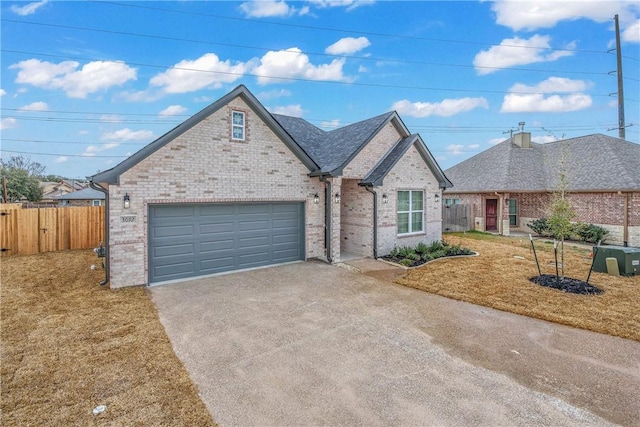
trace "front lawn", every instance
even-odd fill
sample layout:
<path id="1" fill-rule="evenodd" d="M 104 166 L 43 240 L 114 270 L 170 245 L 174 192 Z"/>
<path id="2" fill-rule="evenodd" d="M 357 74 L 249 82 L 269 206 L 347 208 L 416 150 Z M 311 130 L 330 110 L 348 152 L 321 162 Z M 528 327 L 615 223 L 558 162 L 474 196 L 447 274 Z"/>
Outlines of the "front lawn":
<path id="1" fill-rule="evenodd" d="M 24 256 L 0 257 L 1 289 L 1 330 L 0 341 L 1 369 L 0 426 L 52 426 L 103 425 L 107 426 L 166 425 L 210 426 L 215 425 L 182 364 L 175 355 L 147 291 L 141 287 L 116 290 L 101 288 L 98 284 L 105 275 L 93 251 L 63 251 Z M 105 411 L 94 416 L 93 409 L 105 404 Z M 91 270 L 91 264 L 99 265 L 97 269 Z"/>
<path id="2" fill-rule="evenodd" d="M 583 295 L 568 293 L 535 284 L 528 279 L 539 274 L 528 238 L 498 236 L 475 233 L 451 233 L 444 236 L 453 245 L 458 245 L 479 252 L 480 256 L 467 258 L 445 259 L 408 271 L 404 277 L 397 279 L 396 283 L 455 299 L 584 329 L 640 341 L 640 277 L 615 277 L 602 273 L 592 273 L 589 283 L 603 290 L 601 295 Z M 591 264 L 590 250 L 584 247 L 580 248 L 565 246 L 565 270 L 568 277 L 585 280 Z M 543 274 L 555 274 L 553 245 L 537 240 L 536 249 Z"/>

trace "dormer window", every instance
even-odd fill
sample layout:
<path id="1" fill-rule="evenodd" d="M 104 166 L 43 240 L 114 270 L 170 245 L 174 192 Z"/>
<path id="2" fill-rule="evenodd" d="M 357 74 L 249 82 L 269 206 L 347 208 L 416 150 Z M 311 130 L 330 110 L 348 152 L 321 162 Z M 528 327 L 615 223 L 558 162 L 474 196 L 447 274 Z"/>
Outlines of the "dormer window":
<path id="1" fill-rule="evenodd" d="M 231 134 L 232 140 L 241 141 L 245 141 L 245 129 L 246 125 L 245 118 L 245 113 L 238 111 L 232 111 L 232 125 Z"/>

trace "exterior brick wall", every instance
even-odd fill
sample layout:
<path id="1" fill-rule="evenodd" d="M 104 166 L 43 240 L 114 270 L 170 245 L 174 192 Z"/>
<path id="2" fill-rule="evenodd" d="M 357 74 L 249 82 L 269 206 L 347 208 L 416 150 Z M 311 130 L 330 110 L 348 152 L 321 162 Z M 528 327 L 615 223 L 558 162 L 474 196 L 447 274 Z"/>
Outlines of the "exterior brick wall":
<path id="1" fill-rule="evenodd" d="M 374 189 L 379 193 L 378 202 L 378 252 L 379 256 L 387 255 L 395 246 L 414 246 L 421 242 L 428 243 L 442 239 L 442 217 L 441 202 L 435 203 L 435 194 L 442 195 L 438 182 L 425 163 L 416 148 L 412 146 L 392 169 L 384 180 L 384 186 Z M 398 236 L 396 223 L 397 211 L 397 190 L 424 190 L 424 232 L 415 235 L 405 236 Z M 382 194 L 387 194 L 388 200 L 387 204 L 382 202 Z"/>
<path id="2" fill-rule="evenodd" d="M 623 244 L 623 228 L 625 197 L 628 197 L 628 245 L 633 246 L 640 246 L 640 200 L 640 192 L 625 193 L 611 192 L 594 192 L 592 193 L 570 193 L 568 197 L 576 215 L 575 221 L 585 222 L 600 226 L 608 230 L 607 243 Z M 502 197 L 516 199 L 518 208 L 518 227 L 508 227 L 508 221 L 504 230 L 505 234 L 515 231 L 524 232 L 532 232 L 526 224 L 536 219 L 550 216 L 549 208 L 552 202 L 552 193 L 505 193 Z M 460 203 L 473 205 L 473 214 L 476 220 L 476 229 L 484 230 L 484 199 L 489 198 L 496 198 L 495 193 L 468 194 L 450 192 L 446 192 L 444 198 L 460 198 Z M 504 219 L 508 218 L 508 206 L 504 203 L 502 213 Z"/>
<path id="3" fill-rule="evenodd" d="M 401 137 L 401 135 L 393 124 L 390 122 L 374 136 L 374 137 L 352 160 L 343 170 L 343 178 L 347 179 L 356 178 L 363 179 L 367 174 Z"/>
<path id="4" fill-rule="evenodd" d="M 236 98 L 228 106 L 219 110 L 121 175 L 119 185 L 111 185 L 109 189 L 110 207 L 110 239 L 111 287 L 148 284 L 147 258 L 148 204 L 167 203 L 249 202 L 268 201 L 294 201 L 305 202 L 306 258 L 324 256 L 324 185 L 316 178 L 309 178 L 308 170 L 241 98 Z M 232 108 L 246 112 L 246 141 L 231 141 L 230 116 Z M 123 196 L 129 194 L 131 201 L 130 209 L 123 209 Z M 320 197 L 320 204 L 312 203 L 316 192 Z"/>
<path id="5" fill-rule="evenodd" d="M 359 180 L 353 179 L 342 179 L 342 186 L 341 211 L 341 255 L 344 253 L 369 257 L 373 255 L 373 195 L 363 187 L 358 185 Z"/>

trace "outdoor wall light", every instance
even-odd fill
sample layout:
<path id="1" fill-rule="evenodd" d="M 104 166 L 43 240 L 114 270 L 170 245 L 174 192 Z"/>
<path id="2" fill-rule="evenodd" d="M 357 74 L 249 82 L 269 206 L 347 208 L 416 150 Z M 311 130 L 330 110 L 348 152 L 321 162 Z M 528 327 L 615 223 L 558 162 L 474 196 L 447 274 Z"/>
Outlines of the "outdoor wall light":
<path id="1" fill-rule="evenodd" d="M 341 198 L 340 193 L 336 193 L 334 197 L 335 203 L 338 204 L 340 203 Z"/>
<path id="2" fill-rule="evenodd" d="M 382 200 L 384 204 L 387 204 L 388 202 L 388 198 L 387 194 L 383 194 L 382 196 Z"/>
<path id="3" fill-rule="evenodd" d="M 439 203 L 440 199 L 440 196 L 437 192 L 434 196 L 435 203 Z"/>
<path id="4" fill-rule="evenodd" d="M 129 193 L 125 193 L 123 200 L 123 205 L 124 209 L 129 209 L 130 207 L 130 196 L 127 194 Z"/>
<path id="5" fill-rule="evenodd" d="M 319 196 L 317 192 L 314 196 L 314 203 L 317 204 L 319 203 Z"/>

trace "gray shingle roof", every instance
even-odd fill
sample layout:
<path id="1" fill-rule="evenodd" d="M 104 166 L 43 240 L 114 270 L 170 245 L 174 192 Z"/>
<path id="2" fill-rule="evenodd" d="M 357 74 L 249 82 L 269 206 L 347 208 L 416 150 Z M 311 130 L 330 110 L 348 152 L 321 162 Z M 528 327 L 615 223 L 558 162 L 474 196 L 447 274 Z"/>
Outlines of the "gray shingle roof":
<path id="1" fill-rule="evenodd" d="M 95 190 L 91 188 L 86 188 L 81 190 L 75 191 L 61 196 L 51 197 L 60 200 L 99 200 L 97 199 L 104 200 L 106 195 L 103 192 Z"/>
<path id="2" fill-rule="evenodd" d="M 525 191 L 530 192 L 557 190 L 560 171 L 566 170 L 570 191 L 640 191 L 640 145 L 601 134 L 595 134 L 544 144 L 531 143 L 532 149 L 523 149 L 513 143 L 508 139 L 446 170 L 446 174 L 455 186 L 450 192 Z"/>
<path id="3" fill-rule="evenodd" d="M 369 119 L 327 132 L 314 126 L 303 119 L 274 114 L 274 118 L 313 159 L 320 167 L 322 172 L 330 173 L 340 171 L 365 146 L 381 127 L 394 117 L 396 113 L 390 112 Z"/>
<path id="4" fill-rule="evenodd" d="M 308 168 L 311 176 L 326 175 L 340 176 L 344 168 L 374 137 L 389 121 L 399 130 L 401 135 L 409 136 L 409 132 L 396 112 L 390 112 L 327 132 L 311 124 L 304 119 L 269 113 L 245 86 L 240 85 L 232 91 L 112 168 L 90 177 L 91 181 L 98 183 L 115 184 L 119 183 L 120 175 L 135 165 L 190 129 L 237 97 L 241 97 Z M 420 139 L 420 153 L 430 169 L 444 188 L 451 185 L 422 140 Z M 375 179 L 380 181 L 390 169 L 382 166 L 377 171 L 378 175 Z M 388 155 L 405 151 L 410 144 L 403 151 L 398 146 L 394 147 Z M 395 154 L 385 160 L 395 164 Z"/>

